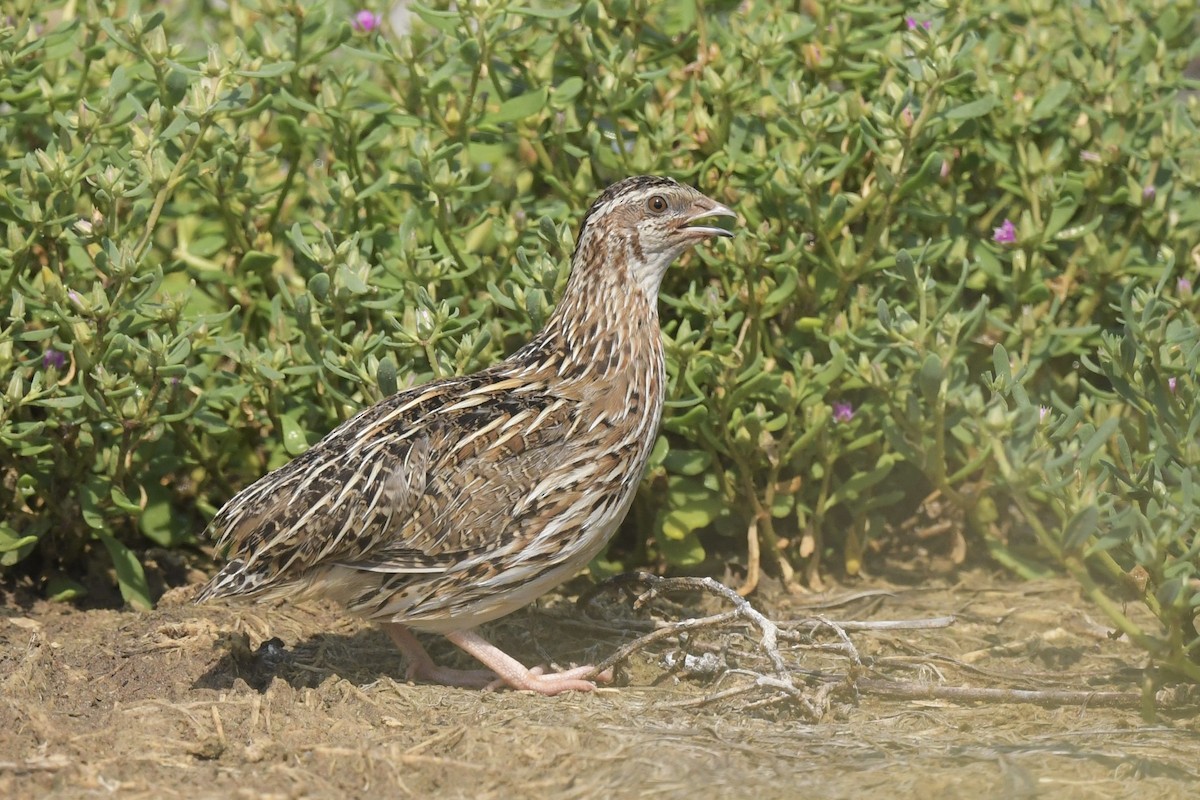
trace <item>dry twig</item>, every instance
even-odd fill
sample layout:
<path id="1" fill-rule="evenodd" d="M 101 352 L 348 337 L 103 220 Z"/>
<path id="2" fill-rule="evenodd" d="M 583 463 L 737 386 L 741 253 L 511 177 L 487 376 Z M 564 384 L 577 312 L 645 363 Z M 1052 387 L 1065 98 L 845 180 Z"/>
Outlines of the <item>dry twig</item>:
<path id="1" fill-rule="evenodd" d="M 760 631 L 759 646 L 772 666 L 773 676 L 747 670 L 728 670 L 725 675 L 738 674 L 750 676 L 755 680 L 752 685 L 724 691 L 704 698 L 698 702 L 709 703 L 757 690 L 767 689 L 778 693 L 771 702 L 786 698 L 796 701 L 812 719 L 820 718 L 821 713 L 795 684 L 778 646 L 782 632 L 776 624 L 757 610 L 737 592 L 711 578 L 703 577 L 664 578 L 648 573 L 638 572 L 620 575 L 603 582 L 579 598 L 579 605 L 586 605 L 601 592 L 612 587 L 627 588 L 631 586 L 648 587 L 634 599 L 634 609 L 640 608 L 664 592 L 699 591 L 717 595 L 734 606 L 731 610 L 699 619 L 683 620 L 665 625 L 627 644 L 592 670 L 593 676 L 628 658 L 632 654 L 658 641 L 683 633 L 716 628 L 738 622 L 748 623 Z M 857 664 L 857 654 L 845 633 L 826 620 L 820 620 L 838 632 Z"/>
<path id="2" fill-rule="evenodd" d="M 1141 692 L 1108 692 L 1065 690 L 1028 690 L 950 686 L 923 683 L 894 681 L 862 678 L 856 681 L 857 688 L 865 693 L 897 698 L 917 700 L 946 700 L 966 702 L 1022 703 L 1057 706 L 1062 705 L 1074 705 L 1137 709 L 1141 707 L 1143 700 Z"/>
<path id="3" fill-rule="evenodd" d="M 646 573 L 629 573 L 606 580 L 580 598 L 579 605 L 586 605 L 607 588 L 636 589 L 634 606 L 637 610 L 666 592 L 698 591 L 716 595 L 730 603 L 732 609 L 708 616 L 665 623 L 630 642 L 596 666 L 593 674 L 608 669 L 658 641 L 695 632 L 747 625 L 759 630 L 758 648 L 772 666 L 769 674 L 742 668 L 726 669 L 707 695 L 670 705 L 681 708 L 701 706 L 764 692 L 768 695 L 744 704 L 746 709 L 790 701 L 796 703 L 811 719 L 820 719 L 833 693 L 844 688 L 884 697 L 914 700 L 1096 706 L 1141 709 L 1144 700 L 1140 692 L 1106 692 L 1059 689 L 1038 690 L 952 686 L 937 683 L 896 681 L 862 676 L 863 662 L 847 631 L 929 629 L 948 627 L 956 622 L 954 615 L 915 620 L 850 621 L 836 622 L 820 615 L 776 623 L 758 611 L 739 593 L 710 578 L 664 578 Z M 779 647 L 781 641 L 792 644 L 807 642 L 821 627 L 832 631 L 839 642 L 821 647 L 842 654 L 855 666 L 848 673 L 812 672 L 806 676 L 815 686 L 798 687 L 792 678 L 801 671 L 786 664 Z M 751 682 L 718 689 L 719 685 L 730 676 L 747 676 Z M 877 666 L 891 659 L 870 662 Z"/>

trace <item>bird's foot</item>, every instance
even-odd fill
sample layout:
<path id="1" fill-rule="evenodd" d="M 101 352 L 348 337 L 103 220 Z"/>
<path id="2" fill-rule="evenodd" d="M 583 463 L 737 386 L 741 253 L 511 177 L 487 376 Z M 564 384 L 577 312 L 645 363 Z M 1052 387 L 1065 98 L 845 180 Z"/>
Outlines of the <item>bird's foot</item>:
<path id="1" fill-rule="evenodd" d="M 554 695 L 571 691 L 591 692 L 596 688 L 595 682 L 606 683 L 612 681 L 612 671 L 608 670 L 586 679 L 595 668 L 591 666 L 581 666 L 557 672 L 548 672 L 542 667 L 528 668 L 472 631 L 461 631 L 447 634 L 446 638 L 490 669 L 482 670 L 460 670 L 437 665 L 410 630 L 398 623 L 385 623 L 383 627 L 410 663 L 406 675 L 407 679 L 459 687 L 492 690 L 508 687 L 513 689 L 534 691 L 544 695 Z"/>
<path id="2" fill-rule="evenodd" d="M 406 658 L 409 666 L 405 674 L 407 680 L 426 682 L 465 688 L 484 689 L 489 687 L 497 681 L 497 675 L 489 670 L 460 670 L 437 665 L 413 633 L 402 625 L 395 623 L 386 623 L 381 625 Z"/>
<path id="3" fill-rule="evenodd" d="M 597 687 L 594 682 L 583 677 L 594 670 L 591 666 L 578 667 L 554 673 L 547 673 L 541 668 L 528 669 L 519 662 L 471 630 L 448 633 L 446 638 L 495 672 L 496 679 L 486 688 L 494 689 L 506 686 L 518 690 L 527 690 L 546 695 L 554 695 L 571 691 L 591 692 Z M 605 671 L 593 679 L 605 682 L 612 680 L 611 671 Z"/>
<path id="4" fill-rule="evenodd" d="M 503 677 L 496 677 L 493 673 L 493 680 L 484 688 L 490 692 L 506 687 L 517 689 L 534 691 L 546 695 L 553 695 L 569 691 L 593 691 L 596 687 L 596 683 L 610 683 L 613 678 L 612 670 L 606 670 L 588 678 L 594 670 L 593 666 L 587 665 L 556 672 L 547 673 L 543 667 L 528 669 L 521 668 L 524 672 L 511 671 Z"/>

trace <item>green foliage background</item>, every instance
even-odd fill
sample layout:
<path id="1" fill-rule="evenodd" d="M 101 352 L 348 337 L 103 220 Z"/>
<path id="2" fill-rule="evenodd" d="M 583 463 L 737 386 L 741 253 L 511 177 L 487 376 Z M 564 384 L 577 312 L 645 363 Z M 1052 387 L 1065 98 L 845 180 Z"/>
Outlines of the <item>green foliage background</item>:
<path id="1" fill-rule="evenodd" d="M 190 547 L 209 516 L 237 489 L 285 462 L 355 411 L 404 385 L 478 368 L 508 354 L 538 329 L 563 283 L 575 227 L 590 200 L 606 183 L 634 173 L 672 174 L 739 210 L 743 234 L 681 263 L 666 279 L 662 304 L 671 383 L 668 415 L 644 489 L 623 537 L 623 560 L 696 569 L 710 556 L 743 559 L 754 582 L 760 560 L 789 582 L 819 583 L 822 570 L 856 574 L 871 543 L 911 536 L 929 514 L 1022 575 L 1070 572 L 1117 626 L 1176 672 L 1200 679 L 1194 616 L 1199 597 L 1196 272 L 1200 262 L 1200 103 L 1183 67 L 1200 52 L 1192 21 L 1172 2 L 893 4 L 873 2 L 707 4 L 598 0 L 540 10 L 507 2 L 462 2 L 453 11 L 417 5 L 380 31 L 353 31 L 348 6 L 266 0 L 176 8 L 90 0 L 37 5 L 18 1 L 0 25 L 0 570 L 33 576 L 51 597 L 76 597 L 99 553 L 131 604 L 153 600 L 140 558 L 148 547 Z M 1120 605 L 1134 597 L 1158 614 L 1162 629 L 1140 629 Z"/>

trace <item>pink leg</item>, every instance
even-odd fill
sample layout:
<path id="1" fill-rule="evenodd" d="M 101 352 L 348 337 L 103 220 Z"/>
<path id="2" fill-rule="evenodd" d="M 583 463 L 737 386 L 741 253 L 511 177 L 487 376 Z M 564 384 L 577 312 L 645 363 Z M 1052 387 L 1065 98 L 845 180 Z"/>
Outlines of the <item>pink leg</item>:
<path id="1" fill-rule="evenodd" d="M 529 690 L 550 696 L 569 691 L 593 691 L 596 687 L 594 683 L 581 678 L 593 669 L 589 666 L 578 667 L 557 673 L 544 674 L 540 668 L 530 670 L 473 631 L 469 630 L 446 634 L 447 639 L 491 669 L 499 679 L 498 683 L 520 690 Z M 606 672 L 596 677 L 601 681 L 611 680 L 611 674 Z"/>
<path id="2" fill-rule="evenodd" d="M 409 664 L 406 674 L 407 679 L 460 687 L 480 689 L 490 686 L 496 682 L 498 676 L 489 670 L 459 670 L 439 666 L 434 662 L 420 642 L 409 629 L 399 623 L 381 623 L 384 629 L 405 657 Z"/>
<path id="3" fill-rule="evenodd" d="M 552 695 L 568 691 L 591 691 L 596 688 L 594 682 L 581 679 L 592 670 L 592 666 L 582 666 L 547 675 L 540 666 L 530 670 L 471 630 L 447 634 L 445 638 L 491 669 L 485 670 L 460 670 L 437 666 L 416 637 L 407 627 L 397 623 L 381 623 L 383 627 L 408 661 L 409 665 L 406 675 L 408 679 L 460 687 L 482 689 L 494 689 L 506 686 Z M 611 671 L 607 671 L 594 678 L 601 682 L 612 681 Z"/>

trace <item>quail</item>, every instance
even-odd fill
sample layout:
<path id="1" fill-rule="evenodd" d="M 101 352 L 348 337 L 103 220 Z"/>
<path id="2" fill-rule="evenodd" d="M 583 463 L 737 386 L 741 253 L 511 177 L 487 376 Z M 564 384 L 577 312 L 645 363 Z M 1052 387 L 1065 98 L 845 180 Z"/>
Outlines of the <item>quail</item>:
<path id="1" fill-rule="evenodd" d="M 664 357 L 656 300 L 663 274 L 677 257 L 700 242 L 733 233 L 710 222 L 736 213 L 687 186 L 663 177 L 637 176 L 610 185 L 587 211 L 578 234 L 566 290 L 540 333 L 511 356 L 475 374 L 441 379 L 400 391 L 341 424 L 305 453 L 239 492 L 219 511 L 208 529 L 226 563 L 199 592 L 196 602 L 225 597 L 333 599 L 353 614 L 381 625 L 407 658 L 409 679 L 472 687 L 506 686 L 548 694 L 594 689 L 587 666 L 549 674 L 526 667 L 484 639 L 476 628 L 521 608 L 579 572 L 603 549 L 630 507 L 656 437 L 664 401 Z M 436 665 L 412 631 L 439 633 L 480 662 L 486 670 L 457 670 Z"/>

